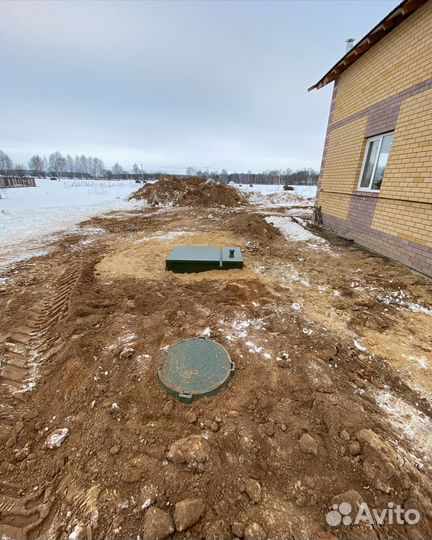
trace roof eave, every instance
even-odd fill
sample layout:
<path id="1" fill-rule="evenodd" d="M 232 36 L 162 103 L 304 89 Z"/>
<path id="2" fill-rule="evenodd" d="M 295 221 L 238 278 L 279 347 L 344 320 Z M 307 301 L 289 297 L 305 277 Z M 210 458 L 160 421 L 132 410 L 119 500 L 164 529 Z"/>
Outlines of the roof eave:
<path id="1" fill-rule="evenodd" d="M 308 91 L 321 88 L 329 83 L 334 81 L 351 65 L 374 45 L 395 28 L 415 11 L 429 0 L 404 0 L 381 21 L 334 65 L 319 81 L 308 89 Z"/>

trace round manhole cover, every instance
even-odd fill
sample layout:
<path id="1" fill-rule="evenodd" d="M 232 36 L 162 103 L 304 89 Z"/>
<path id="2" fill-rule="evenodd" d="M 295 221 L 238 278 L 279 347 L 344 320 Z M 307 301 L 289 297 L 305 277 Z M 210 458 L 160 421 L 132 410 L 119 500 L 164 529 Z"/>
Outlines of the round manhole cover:
<path id="1" fill-rule="evenodd" d="M 164 355 L 161 366 L 158 371 L 158 375 L 161 386 L 170 394 L 185 402 L 190 402 L 202 397 L 215 395 L 226 385 L 235 369 L 235 364 L 231 361 L 228 353 L 223 347 L 214 341 L 200 336 L 200 338 L 188 339 L 180 342 L 168 349 Z"/>

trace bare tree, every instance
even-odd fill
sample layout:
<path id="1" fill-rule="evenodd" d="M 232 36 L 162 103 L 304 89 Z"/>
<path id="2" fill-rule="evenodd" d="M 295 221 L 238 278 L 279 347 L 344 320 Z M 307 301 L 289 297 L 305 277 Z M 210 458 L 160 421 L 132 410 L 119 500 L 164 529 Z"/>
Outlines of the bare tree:
<path id="1" fill-rule="evenodd" d="M 30 159 L 28 163 L 28 169 L 37 173 L 41 174 L 45 174 L 45 169 L 46 171 L 44 159 L 38 155 L 33 155 Z"/>
<path id="2" fill-rule="evenodd" d="M 118 175 L 123 174 L 123 168 L 117 163 L 115 163 L 112 168 L 112 174 L 114 175 Z"/>
<path id="3" fill-rule="evenodd" d="M 9 170 L 13 169 L 13 162 L 9 156 L 2 151 L 0 149 L 0 170 Z"/>
<path id="4" fill-rule="evenodd" d="M 50 173 L 54 174 L 59 177 L 66 171 L 66 160 L 60 152 L 53 152 L 49 157 L 49 169 Z"/>
<path id="5" fill-rule="evenodd" d="M 67 153 L 66 158 L 66 171 L 71 174 L 75 173 L 74 166 L 74 161 L 71 155 Z"/>

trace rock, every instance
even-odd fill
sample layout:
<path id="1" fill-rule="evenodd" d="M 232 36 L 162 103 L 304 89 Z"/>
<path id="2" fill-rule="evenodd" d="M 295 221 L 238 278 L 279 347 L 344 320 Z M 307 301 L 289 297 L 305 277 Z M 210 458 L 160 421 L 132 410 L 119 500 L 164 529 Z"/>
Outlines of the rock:
<path id="1" fill-rule="evenodd" d="M 206 429 L 210 429 L 212 424 L 212 421 L 208 419 L 206 419 L 203 423 L 203 424 Z"/>
<path id="2" fill-rule="evenodd" d="M 198 521 L 204 512 L 205 508 L 203 500 L 199 498 L 194 499 L 187 499 L 180 502 L 175 505 L 174 516 L 175 524 L 177 531 L 181 532 L 198 522 Z"/>
<path id="3" fill-rule="evenodd" d="M 361 453 L 361 449 L 360 444 L 356 441 L 354 441 L 350 443 L 349 447 L 349 451 L 352 456 L 356 456 L 360 454 Z"/>
<path id="4" fill-rule="evenodd" d="M 258 503 L 260 501 L 261 497 L 261 487 L 260 483 L 256 480 L 252 478 L 248 478 L 245 483 L 245 490 L 248 495 L 250 498 L 254 503 Z"/>
<path id="5" fill-rule="evenodd" d="M 350 439 L 350 435 L 348 431 L 344 429 L 340 433 L 340 438 L 345 441 L 349 441 Z"/>
<path id="6" fill-rule="evenodd" d="M 195 423 L 197 419 L 197 418 L 196 414 L 192 411 L 188 411 L 185 416 L 186 420 L 189 424 Z"/>
<path id="7" fill-rule="evenodd" d="M 307 433 L 304 433 L 301 437 L 299 441 L 299 445 L 302 452 L 313 455 L 317 455 L 318 451 L 318 444 L 316 440 L 311 436 Z"/>
<path id="8" fill-rule="evenodd" d="M 169 536 L 175 531 L 171 517 L 167 513 L 160 509 L 155 507 L 150 507 L 147 511 L 145 515 L 142 535 L 144 540 L 163 540 Z"/>
<path id="9" fill-rule="evenodd" d="M 219 429 L 219 424 L 216 422 L 212 422 L 210 426 L 211 431 L 213 432 L 217 432 Z"/>
<path id="10" fill-rule="evenodd" d="M 69 432 L 68 428 L 59 428 L 61 429 L 57 429 L 50 434 L 47 438 L 45 444 L 47 448 L 51 449 L 55 449 L 59 447 L 63 442 L 66 438 L 68 436 Z"/>
<path id="11" fill-rule="evenodd" d="M 266 538 L 266 534 L 263 528 L 259 523 L 254 522 L 250 524 L 249 524 L 245 527 L 244 534 L 244 536 L 245 540 L 265 540 Z"/>
<path id="12" fill-rule="evenodd" d="M 244 524 L 240 522 L 234 522 L 231 527 L 232 532 L 233 536 L 240 538 L 242 538 L 244 533 Z"/>
<path id="13" fill-rule="evenodd" d="M 117 455 L 120 451 L 120 447 L 119 445 L 115 445 L 111 447 L 109 451 L 112 456 Z"/>
<path id="14" fill-rule="evenodd" d="M 357 512 L 360 506 L 364 501 L 363 497 L 356 491 L 351 489 L 337 495 L 332 498 L 332 504 L 340 505 L 341 503 L 345 502 L 350 504 L 354 512 Z"/>
<path id="15" fill-rule="evenodd" d="M 174 401 L 172 400 L 170 400 L 166 402 L 163 408 L 163 414 L 165 415 L 169 415 L 173 412 L 174 408 Z"/>
<path id="16" fill-rule="evenodd" d="M 17 421 L 15 425 L 15 433 L 18 434 L 21 432 L 24 427 L 24 423 L 21 421 Z"/>
<path id="17" fill-rule="evenodd" d="M 185 463 L 189 466 L 199 463 L 204 463 L 209 459 L 210 448 L 209 444 L 205 438 L 200 435 L 191 435 L 175 442 L 171 445 L 167 454 L 167 459 L 177 464 L 181 464 Z"/>

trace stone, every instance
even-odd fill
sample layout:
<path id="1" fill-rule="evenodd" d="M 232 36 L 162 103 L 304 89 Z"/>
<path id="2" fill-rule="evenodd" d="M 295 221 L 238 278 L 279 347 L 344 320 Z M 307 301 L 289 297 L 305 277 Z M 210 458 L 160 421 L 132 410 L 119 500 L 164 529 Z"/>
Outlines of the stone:
<path id="1" fill-rule="evenodd" d="M 195 413 L 192 411 L 188 411 L 185 416 L 186 420 L 189 424 L 195 423 L 197 421 L 197 417 Z"/>
<path id="2" fill-rule="evenodd" d="M 175 531 L 171 517 L 167 513 L 160 509 L 155 507 L 150 507 L 145 514 L 142 534 L 143 540 L 163 540 L 169 536 Z"/>
<path id="3" fill-rule="evenodd" d="M 261 487 L 260 483 L 256 480 L 252 478 L 248 478 L 245 483 L 245 490 L 247 494 L 254 503 L 258 503 L 260 501 L 261 497 Z"/>
<path id="4" fill-rule="evenodd" d="M 68 435 L 70 431 L 66 428 L 61 428 L 55 430 L 48 436 L 45 444 L 47 448 L 51 449 L 55 449 L 59 447 L 64 441 Z"/>
<path id="5" fill-rule="evenodd" d="M 174 518 L 175 524 L 177 531 L 181 532 L 196 524 L 201 517 L 205 510 L 205 506 L 203 501 L 200 497 L 195 499 L 188 499 L 181 501 L 175 505 L 174 514 Z"/>
<path id="6" fill-rule="evenodd" d="M 209 444 L 205 438 L 200 435 L 190 435 L 190 436 L 180 439 L 172 444 L 169 449 L 167 455 L 167 459 L 177 464 L 187 464 L 190 466 L 194 463 L 204 463 L 209 459 L 210 448 Z"/>
<path id="7" fill-rule="evenodd" d="M 266 534 L 262 526 L 258 523 L 254 522 L 249 524 L 245 527 L 244 534 L 244 536 L 245 540 L 265 540 L 266 538 Z"/>
<path id="8" fill-rule="evenodd" d="M 299 445 L 302 452 L 313 455 L 317 455 L 318 451 L 318 444 L 316 440 L 310 435 L 308 433 L 304 433 L 301 437 L 299 441 Z"/>
<path id="9" fill-rule="evenodd" d="M 350 439 L 350 435 L 348 431 L 344 429 L 340 433 L 340 438 L 345 441 L 349 441 Z"/>
<path id="10" fill-rule="evenodd" d="M 115 445 L 111 447 L 109 451 L 112 456 L 117 455 L 120 451 L 120 447 L 119 445 Z"/>
<path id="11" fill-rule="evenodd" d="M 174 401 L 172 400 L 170 400 L 166 402 L 163 408 L 163 414 L 165 415 L 169 415 L 173 412 L 174 408 Z"/>
<path id="12" fill-rule="evenodd" d="M 356 456 L 360 454 L 361 453 L 361 449 L 360 444 L 356 441 L 354 441 L 350 443 L 349 447 L 349 451 L 352 456 Z"/>
<path id="13" fill-rule="evenodd" d="M 213 432 L 217 432 L 219 429 L 219 424 L 216 422 L 212 422 L 210 426 L 211 431 Z"/>

